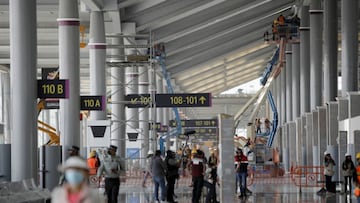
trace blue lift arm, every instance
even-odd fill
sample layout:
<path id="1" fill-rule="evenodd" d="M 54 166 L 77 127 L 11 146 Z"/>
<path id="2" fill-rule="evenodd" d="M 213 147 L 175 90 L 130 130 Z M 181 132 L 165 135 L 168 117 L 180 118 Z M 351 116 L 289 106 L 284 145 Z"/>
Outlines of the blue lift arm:
<path id="1" fill-rule="evenodd" d="M 156 56 L 156 58 L 158 61 L 162 71 L 163 77 L 165 78 L 167 85 L 167 90 L 170 94 L 174 93 L 174 91 L 172 87 L 171 80 L 166 68 L 165 59 L 165 55 L 163 52 L 160 56 Z M 181 126 L 181 121 L 179 113 L 178 108 L 174 107 L 172 109 L 174 113 L 175 117 L 176 125 L 176 129 L 170 133 L 168 132 L 166 136 L 176 136 L 180 134 L 181 134 L 182 127 Z M 159 141 L 160 149 L 163 153 L 164 151 L 164 144 L 165 140 L 163 136 L 161 136 Z"/>
<path id="2" fill-rule="evenodd" d="M 268 147 L 271 147 L 277 130 L 278 124 L 278 114 L 277 110 L 272 94 L 270 90 L 268 90 L 267 94 L 267 98 L 273 113 L 273 117 L 272 128 L 270 132 L 269 137 L 267 144 Z M 278 47 L 272 57 L 272 58 L 267 65 L 264 73 L 262 78 L 260 80 L 261 83 L 264 87 L 267 82 L 267 81 L 271 74 L 272 73 L 274 64 L 278 61 L 279 58 L 280 48 Z"/>

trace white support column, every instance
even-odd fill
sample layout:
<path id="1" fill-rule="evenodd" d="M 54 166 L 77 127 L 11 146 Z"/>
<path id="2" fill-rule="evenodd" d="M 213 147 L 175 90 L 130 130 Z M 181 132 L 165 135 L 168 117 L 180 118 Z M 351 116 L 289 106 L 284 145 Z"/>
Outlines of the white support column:
<path id="1" fill-rule="evenodd" d="M 21 181 L 25 179 L 33 178 L 37 180 L 38 167 L 37 162 L 37 111 L 36 107 L 37 89 L 36 73 L 37 63 L 37 54 L 36 9 L 36 0 L 9 0 L 10 22 L 10 38 L 11 84 L 12 123 L 11 152 L 11 181 Z"/>
<path id="2" fill-rule="evenodd" d="M 80 66 L 80 50 L 79 46 L 80 42 L 79 23 L 80 25 L 79 18 L 78 2 L 71 0 L 61 0 L 59 3 L 59 16 L 58 20 L 59 30 L 59 71 L 60 79 L 65 79 L 69 81 L 69 98 L 60 100 L 60 127 L 61 143 L 63 146 L 63 162 L 68 156 L 67 149 L 74 145 L 80 147 L 80 122 L 79 118 L 80 112 Z"/>
<path id="3" fill-rule="evenodd" d="M 317 106 L 321 106 L 323 104 L 322 99 L 322 42 L 323 38 L 322 27 L 322 22 L 323 12 L 321 9 L 321 0 L 312 0 L 310 4 L 310 63 L 310 104 L 311 110 L 315 110 Z"/>
<path id="4" fill-rule="evenodd" d="M 89 61 L 90 59 L 90 95 L 93 95 L 106 97 L 106 79 L 105 75 L 106 69 L 105 71 L 106 63 L 106 44 L 104 22 L 104 17 L 102 11 L 92 11 L 90 15 L 90 33 L 89 52 L 90 56 Z M 107 102 L 103 102 L 103 111 L 91 111 L 90 118 L 94 120 L 106 120 L 106 103 Z M 106 101 L 106 99 L 102 100 Z"/>
<path id="5" fill-rule="evenodd" d="M 341 59 L 342 87 L 342 96 L 345 96 L 347 91 L 358 91 L 358 26 L 357 26 L 359 17 L 358 10 L 359 0 L 342 0 L 341 3 L 341 41 L 342 45 L 341 54 Z"/>

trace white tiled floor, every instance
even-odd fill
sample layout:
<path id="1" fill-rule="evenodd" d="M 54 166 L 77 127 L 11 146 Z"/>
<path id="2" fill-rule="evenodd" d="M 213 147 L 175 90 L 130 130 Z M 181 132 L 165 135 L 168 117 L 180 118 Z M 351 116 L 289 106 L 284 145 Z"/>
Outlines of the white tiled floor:
<path id="1" fill-rule="evenodd" d="M 299 192 L 299 188 L 292 184 L 288 182 L 282 183 L 256 183 L 257 182 L 248 187 L 254 193 L 246 198 L 239 199 L 234 193 L 234 202 L 245 203 L 337 203 L 337 202 L 341 203 L 352 202 L 357 203 L 356 198 L 352 195 L 345 195 L 338 193 L 334 195 L 326 195 L 320 196 L 315 193 L 321 188 L 308 188 L 302 189 L 302 193 Z M 123 184 L 120 190 L 119 202 L 124 203 L 152 203 L 152 186 L 150 185 L 146 188 L 142 188 L 141 186 L 129 187 Z M 191 203 L 191 196 L 192 188 L 186 185 L 182 185 L 177 188 L 175 192 L 178 197 L 176 200 L 180 203 Z M 220 200 L 219 194 L 218 196 L 218 200 Z M 217 192 L 219 193 L 219 188 Z"/>

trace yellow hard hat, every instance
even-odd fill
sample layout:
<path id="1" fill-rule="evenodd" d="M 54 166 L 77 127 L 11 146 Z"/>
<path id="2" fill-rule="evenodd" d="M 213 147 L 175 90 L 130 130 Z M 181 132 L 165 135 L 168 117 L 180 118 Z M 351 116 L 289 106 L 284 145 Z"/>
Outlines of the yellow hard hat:
<path id="1" fill-rule="evenodd" d="M 89 155 L 89 157 L 95 157 L 96 155 L 96 151 L 94 150 L 92 150 Z"/>
<path id="2" fill-rule="evenodd" d="M 360 159 L 360 153 L 359 151 L 356 155 L 356 159 Z"/>
<path id="3" fill-rule="evenodd" d="M 197 152 L 198 151 L 194 148 L 191 152 L 192 154 L 196 154 Z"/>

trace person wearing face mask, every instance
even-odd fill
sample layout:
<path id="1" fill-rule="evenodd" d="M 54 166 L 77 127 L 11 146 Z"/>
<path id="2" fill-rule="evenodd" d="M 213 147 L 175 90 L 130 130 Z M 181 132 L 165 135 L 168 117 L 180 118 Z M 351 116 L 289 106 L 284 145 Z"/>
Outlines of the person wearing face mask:
<path id="1" fill-rule="evenodd" d="M 60 169 L 64 174 L 66 181 L 63 185 L 54 189 L 52 193 L 51 200 L 52 203 L 104 203 L 104 199 L 100 197 L 98 192 L 94 190 L 89 188 L 88 183 L 88 173 L 89 171 L 85 160 L 77 156 L 73 156 L 66 160 L 64 164 Z"/>
<path id="2" fill-rule="evenodd" d="M 105 191 L 108 199 L 108 203 L 117 203 L 118 201 L 118 196 L 120 184 L 121 166 L 120 157 L 116 155 L 117 146 L 111 145 L 108 151 L 109 156 L 105 157 L 100 166 L 98 170 L 97 174 L 99 181 L 104 171 L 105 175 Z"/>

